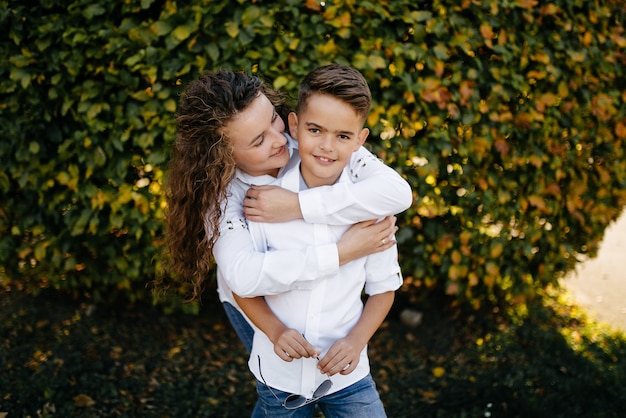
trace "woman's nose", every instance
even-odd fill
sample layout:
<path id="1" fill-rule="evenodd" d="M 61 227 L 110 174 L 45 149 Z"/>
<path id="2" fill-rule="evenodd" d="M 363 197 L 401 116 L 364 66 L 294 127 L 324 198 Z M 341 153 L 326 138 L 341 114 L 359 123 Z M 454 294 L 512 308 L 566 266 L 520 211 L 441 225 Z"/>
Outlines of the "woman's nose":
<path id="1" fill-rule="evenodd" d="M 284 134 L 285 130 L 285 125 L 282 119 L 278 118 L 271 126 L 272 137 L 274 138 L 274 146 L 279 147 L 285 145 L 287 140 Z"/>
<path id="2" fill-rule="evenodd" d="M 287 140 L 284 134 L 284 126 L 283 124 L 283 129 L 273 129 L 272 132 L 273 143 L 276 148 L 280 147 L 286 144 Z"/>

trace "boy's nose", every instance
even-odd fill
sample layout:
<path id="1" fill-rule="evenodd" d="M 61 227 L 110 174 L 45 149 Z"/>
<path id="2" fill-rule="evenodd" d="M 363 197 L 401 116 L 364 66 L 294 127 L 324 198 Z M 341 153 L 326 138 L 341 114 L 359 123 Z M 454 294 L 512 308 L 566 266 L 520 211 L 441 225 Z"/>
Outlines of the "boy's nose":
<path id="1" fill-rule="evenodd" d="M 332 150 L 332 137 L 329 135 L 323 135 L 323 136 L 320 141 L 320 148 L 326 150 Z"/>

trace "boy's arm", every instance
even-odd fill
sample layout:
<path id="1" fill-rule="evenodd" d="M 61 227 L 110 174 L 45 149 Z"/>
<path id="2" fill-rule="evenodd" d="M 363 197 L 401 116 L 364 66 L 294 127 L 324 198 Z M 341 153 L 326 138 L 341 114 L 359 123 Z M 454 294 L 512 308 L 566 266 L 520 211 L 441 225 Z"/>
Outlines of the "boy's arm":
<path id="1" fill-rule="evenodd" d="M 335 225 L 349 225 L 362 221 L 400 213 L 412 205 L 412 192 L 408 183 L 392 168 L 386 165 L 362 146 L 352 157 L 349 166 L 352 182 L 343 182 L 330 186 L 317 187 L 302 191 L 298 194 L 273 186 L 254 186 L 247 191 L 244 206 L 245 217 L 250 220 L 260 222 L 282 222 L 301 218 L 310 223 L 321 223 Z"/>
<path id="2" fill-rule="evenodd" d="M 290 362 L 295 358 L 308 357 L 317 357 L 319 354 L 319 350 L 315 349 L 302 335 L 299 331 L 287 328 L 281 320 L 277 317 L 267 304 L 264 297 L 242 298 L 233 293 L 234 298 L 241 309 L 245 314 L 254 324 L 258 328 L 267 335 L 274 345 L 274 351 L 279 357 L 285 361 Z"/>
<path id="3" fill-rule="evenodd" d="M 354 371 L 359 361 L 361 352 L 387 315 L 393 303 L 396 290 L 401 287 L 403 280 L 398 260 L 398 254 L 397 245 L 385 251 L 368 256 L 365 263 L 365 284 L 364 289 L 366 294 L 370 295 L 365 304 L 364 309 L 358 322 L 345 338 L 336 341 L 328 352 L 320 362 L 319 366 L 322 372 L 332 375 L 336 373 L 348 374 Z"/>
<path id="4" fill-rule="evenodd" d="M 318 365 L 322 373 L 331 376 L 337 373 L 344 375 L 348 374 L 354 371 L 359 362 L 361 352 L 385 319 L 393 303 L 395 296 L 395 291 L 390 291 L 370 296 L 369 296 L 365 304 L 363 311 L 359 320 L 347 336 L 335 342 L 327 353 L 320 361 Z"/>

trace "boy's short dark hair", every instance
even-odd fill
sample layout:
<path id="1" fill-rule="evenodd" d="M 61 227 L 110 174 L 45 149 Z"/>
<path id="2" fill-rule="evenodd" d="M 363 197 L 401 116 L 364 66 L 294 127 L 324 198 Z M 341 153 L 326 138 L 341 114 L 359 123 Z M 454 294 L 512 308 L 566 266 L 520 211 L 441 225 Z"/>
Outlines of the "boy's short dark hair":
<path id="1" fill-rule="evenodd" d="M 298 96 L 297 113 L 304 111 L 308 103 L 308 99 L 314 94 L 326 94 L 337 98 L 349 104 L 355 111 L 365 121 L 369 113 L 371 105 L 371 92 L 366 80 L 358 70 L 348 66 L 337 64 L 332 64 L 324 66 L 318 67 L 307 74 L 300 86 Z"/>

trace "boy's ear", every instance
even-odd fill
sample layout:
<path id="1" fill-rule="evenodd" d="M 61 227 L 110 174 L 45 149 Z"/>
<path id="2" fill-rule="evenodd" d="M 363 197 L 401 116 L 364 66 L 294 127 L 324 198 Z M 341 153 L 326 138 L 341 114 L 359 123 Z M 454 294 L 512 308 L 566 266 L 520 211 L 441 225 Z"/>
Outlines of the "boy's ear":
<path id="1" fill-rule="evenodd" d="M 289 132 L 290 134 L 293 139 L 297 140 L 297 134 L 298 120 L 297 115 L 295 112 L 291 112 L 288 114 L 288 118 Z"/>
<path id="2" fill-rule="evenodd" d="M 355 148 L 355 150 L 362 146 L 364 144 L 366 140 L 369 135 L 370 131 L 368 128 L 363 128 L 360 132 L 357 137 L 357 144 L 358 144 Z"/>

